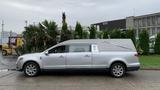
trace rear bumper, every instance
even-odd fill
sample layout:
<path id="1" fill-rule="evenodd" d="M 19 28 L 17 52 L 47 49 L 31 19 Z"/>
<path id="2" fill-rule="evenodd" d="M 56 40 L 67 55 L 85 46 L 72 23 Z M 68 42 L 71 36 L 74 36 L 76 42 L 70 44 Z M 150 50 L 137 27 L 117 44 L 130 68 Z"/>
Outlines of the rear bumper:
<path id="1" fill-rule="evenodd" d="M 140 69 L 140 66 L 135 66 L 131 67 L 127 67 L 127 71 L 136 71 Z"/>

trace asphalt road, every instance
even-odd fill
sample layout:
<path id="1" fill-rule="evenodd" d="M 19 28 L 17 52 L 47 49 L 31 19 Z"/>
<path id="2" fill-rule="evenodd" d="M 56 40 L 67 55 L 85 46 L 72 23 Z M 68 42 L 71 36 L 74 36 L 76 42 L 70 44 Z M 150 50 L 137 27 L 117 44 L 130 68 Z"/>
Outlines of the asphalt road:
<path id="1" fill-rule="evenodd" d="M 123 78 L 113 78 L 110 76 L 105 72 L 96 72 L 98 71 L 92 72 L 71 72 L 73 71 L 67 72 L 62 72 L 64 71 L 58 72 L 46 72 L 37 77 L 25 77 L 22 72 L 14 71 L 15 67 L 15 62 L 17 57 L 11 57 L 13 56 L 5 57 L 0 56 L 0 90 L 160 90 L 160 71 L 148 70 L 141 70 L 134 72 L 130 72 L 126 74 Z M 8 70 L 9 68 L 9 72 Z"/>
<path id="2" fill-rule="evenodd" d="M 35 77 L 26 77 L 22 74 L 24 73 L 13 71 L 7 71 L 9 72 L 1 71 L 0 74 L 0 90 L 159 90 L 160 88 L 160 71 L 153 71 L 145 70 L 141 70 L 136 72 L 131 72 L 122 78 L 113 78 L 108 75 L 107 75 L 104 73 L 95 73 L 97 72 L 91 73 L 86 73 L 82 72 L 76 73 L 62 73 L 64 72 L 58 73 L 52 72 L 44 74 L 39 75 L 41 76 Z"/>
<path id="3" fill-rule="evenodd" d="M 2 56 L 1 51 L 0 52 L 0 70 L 5 69 L 10 69 L 11 70 L 16 69 L 16 64 L 17 56 Z"/>

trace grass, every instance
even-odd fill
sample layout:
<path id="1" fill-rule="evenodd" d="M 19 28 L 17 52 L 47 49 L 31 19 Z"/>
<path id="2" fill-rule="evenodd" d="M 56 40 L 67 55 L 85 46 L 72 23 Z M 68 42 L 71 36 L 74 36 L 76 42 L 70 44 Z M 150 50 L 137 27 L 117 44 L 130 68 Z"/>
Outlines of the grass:
<path id="1" fill-rule="evenodd" d="M 141 56 L 139 57 L 141 65 L 141 68 L 153 68 L 160 69 L 160 55 L 151 55 L 147 56 Z"/>

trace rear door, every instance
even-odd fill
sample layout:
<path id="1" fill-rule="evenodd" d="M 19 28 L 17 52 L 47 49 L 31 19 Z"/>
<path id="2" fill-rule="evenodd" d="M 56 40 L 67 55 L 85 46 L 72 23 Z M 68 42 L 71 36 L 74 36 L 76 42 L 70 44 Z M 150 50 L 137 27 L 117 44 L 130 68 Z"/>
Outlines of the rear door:
<path id="1" fill-rule="evenodd" d="M 91 66 L 92 60 L 91 45 L 85 44 L 78 45 L 74 44 L 76 45 L 69 45 L 69 51 L 66 56 L 66 60 L 67 60 L 66 64 L 66 68 L 90 68 Z"/>

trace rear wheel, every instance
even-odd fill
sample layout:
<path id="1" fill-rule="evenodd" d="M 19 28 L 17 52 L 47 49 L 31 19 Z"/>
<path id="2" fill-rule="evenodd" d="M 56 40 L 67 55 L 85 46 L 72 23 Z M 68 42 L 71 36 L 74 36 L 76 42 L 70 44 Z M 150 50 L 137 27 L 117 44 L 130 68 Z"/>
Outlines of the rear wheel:
<path id="1" fill-rule="evenodd" d="M 24 70 L 24 73 L 26 76 L 33 77 L 38 75 L 40 71 L 39 65 L 37 63 L 33 62 L 30 62 L 26 63 L 23 70 Z"/>
<path id="2" fill-rule="evenodd" d="M 111 65 L 110 72 L 112 76 L 117 78 L 121 77 L 125 74 L 126 70 L 125 65 L 122 63 L 115 63 Z"/>

